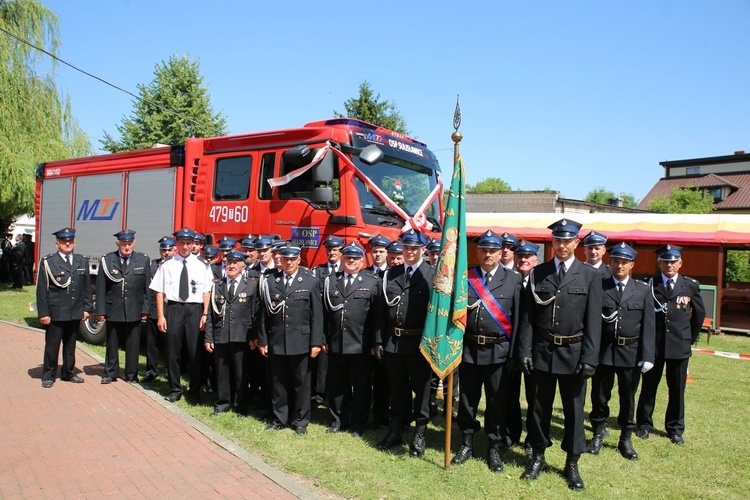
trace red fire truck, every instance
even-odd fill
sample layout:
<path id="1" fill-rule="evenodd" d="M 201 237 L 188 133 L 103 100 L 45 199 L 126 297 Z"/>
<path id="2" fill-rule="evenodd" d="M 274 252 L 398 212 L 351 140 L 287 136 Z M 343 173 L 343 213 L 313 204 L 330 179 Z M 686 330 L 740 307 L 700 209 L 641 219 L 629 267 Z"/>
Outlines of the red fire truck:
<path id="1" fill-rule="evenodd" d="M 341 118 L 307 123 L 304 127 L 221 137 L 187 139 L 185 147 L 162 147 L 44 163 L 37 168 L 36 205 L 36 260 L 55 250 L 53 231 L 65 227 L 76 228 L 77 252 L 89 256 L 91 276 L 96 277 L 99 256 L 115 249 L 113 234 L 126 227 L 137 231 L 137 250 L 158 256 L 158 239 L 185 225 L 215 240 L 225 235 L 238 238 L 251 234 L 273 235 L 301 246 L 303 263 L 311 267 L 326 260 L 321 243 L 329 233 L 362 243 L 379 233 L 394 240 L 405 227 L 416 227 L 434 236 L 441 231 L 442 203 L 438 161 L 425 144 L 404 135 L 359 120 Z M 81 329 L 85 340 L 97 326 L 89 324 Z"/>

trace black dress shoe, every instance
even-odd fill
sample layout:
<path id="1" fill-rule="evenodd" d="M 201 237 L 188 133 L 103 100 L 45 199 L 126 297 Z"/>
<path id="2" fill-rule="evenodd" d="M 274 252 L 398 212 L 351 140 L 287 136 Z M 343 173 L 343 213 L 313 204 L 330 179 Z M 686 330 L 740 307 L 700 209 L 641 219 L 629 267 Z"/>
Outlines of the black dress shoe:
<path id="1" fill-rule="evenodd" d="M 328 433 L 339 433 L 341 430 L 340 426 L 336 426 L 332 425 L 327 428 L 325 432 Z"/>
<path id="2" fill-rule="evenodd" d="M 142 384 L 149 383 L 156 379 L 157 375 L 153 373 L 148 373 L 143 377 L 142 377 L 140 381 Z"/>
<path id="3" fill-rule="evenodd" d="M 642 439 L 648 439 L 649 437 L 649 430 L 645 428 L 640 428 L 642 429 L 638 429 L 636 433 L 637 437 L 641 438 Z"/>
<path id="4" fill-rule="evenodd" d="M 299 435 L 306 435 L 307 433 L 306 427 L 302 426 L 299 426 L 295 428 L 295 433 Z"/>
<path id="5" fill-rule="evenodd" d="M 623 457 L 630 460 L 634 460 L 638 458 L 638 454 L 634 449 L 632 443 L 630 439 L 623 439 L 618 442 L 617 449 Z"/>
<path id="6" fill-rule="evenodd" d="M 101 384 L 105 384 L 104 385 L 113 383 L 113 382 L 117 380 L 110 377 L 109 377 L 106 376 L 101 379 Z"/>
<path id="7" fill-rule="evenodd" d="M 196 405 L 200 404 L 201 400 L 200 393 L 196 393 L 192 392 L 189 391 L 186 395 L 186 402 L 191 405 Z"/>
<path id="8" fill-rule="evenodd" d="M 534 480 L 540 475 L 544 468 L 545 464 L 544 455 L 533 455 L 531 463 L 529 465 L 522 474 L 520 478 L 528 480 Z"/>
<path id="9" fill-rule="evenodd" d="M 174 392 L 163 398 L 167 401 L 173 403 L 180 400 L 182 396 L 182 394 L 180 393 Z"/>
<path id="10" fill-rule="evenodd" d="M 584 490 L 584 484 L 578 469 L 578 459 L 577 455 L 574 459 L 570 457 L 566 459 L 566 463 L 563 474 L 567 481 L 568 487 L 576 492 Z"/>
<path id="11" fill-rule="evenodd" d="M 670 437 L 671 442 L 674 444 L 679 445 L 683 445 L 685 441 L 684 440 L 681 435 L 673 434 Z"/>
<path id="12" fill-rule="evenodd" d="M 385 438 L 376 445 L 376 448 L 381 451 L 385 451 L 396 446 L 403 444 L 403 440 L 401 434 L 393 431 L 389 431 Z"/>
<path id="13" fill-rule="evenodd" d="M 45 388 L 51 388 L 54 384 L 54 380 L 43 380 L 42 383 L 42 387 Z"/>
<path id="14" fill-rule="evenodd" d="M 470 459 L 473 455 L 473 450 L 472 446 L 468 445 L 465 442 L 460 448 L 457 453 L 453 458 L 450 463 L 454 465 L 459 465 L 464 463 Z"/>
<path id="15" fill-rule="evenodd" d="M 64 378 L 61 377 L 61 380 L 72 383 L 84 383 L 84 379 L 76 375 L 72 375 L 72 376 Z"/>
<path id="16" fill-rule="evenodd" d="M 265 430 L 270 431 L 277 431 L 283 429 L 284 429 L 284 425 L 278 422 L 272 422 L 272 423 L 268 425 L 265 429 Z"/>
<path id="17" fill-rule="evenodd" d="M 603 434 L 594 434 L 592 441 L 589 444 L 586 450 L 589 453 L 593 455 L 598 455 L 601 450 L 603 446 Z"/>
<path id="18" fill-rule="evenodd" d="M 489 469 L 494 473 L 503 472 L 503 464 L 502 460 L 500 456 L 500 450 L 495 447 L 491 447 L 488 451 L 488 456 L 487 461 Z"/>
<path id="19" fill-rule="evenodd" d="M 417 458 L 423 456 L 425 451 L 425 437 L 423 433 L 415 433 L 412 442 L 410 446 L 409 455 L 413 458 Z"/>

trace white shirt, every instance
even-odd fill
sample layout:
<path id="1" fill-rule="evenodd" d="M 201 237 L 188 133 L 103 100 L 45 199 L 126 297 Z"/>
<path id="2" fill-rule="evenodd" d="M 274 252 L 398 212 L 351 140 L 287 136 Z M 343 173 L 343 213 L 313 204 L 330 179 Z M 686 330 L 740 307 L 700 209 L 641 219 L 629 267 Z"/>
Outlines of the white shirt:
<path id="1" fill-rule="evenodd" d="M 662 277 L 664 287 L 667 288 L 667 281 L 671 279 L 673 284 L 673 288 L 676 284 L 677 278 L 678 278 L 678 274 L 677 273 L 671 278 L 669 278 L 663 274 L 661 275 Z"/>
<path id="2" fill-rule="evenodd" d="M 629 277 L 626 277 L 624 280 L 620 281 L 613 277 L 613 281 L 614 281 L 616 288 L 620 282 L 621 283 L 623 284 L 623 287 L 626 287 L 629 280 Z"/>
<path id="3" fill-rule="evenodd" d="M 406 272 L 408 273 L 409 272 L 409 268 L 411 268 L 411 273 L 408 275 L 410 276 L 420 267 L 423 261 L 421 258 L 416 264 L 410 265 L 406 263 L 403 264 Z"/>
<path id="4" fill-rule="evenodd" d="M 164 293 L 167 300 L 171 302 L 182 302 L 179 297 L 179 291 L 180 279 L 183 267 L 183 261 L 187 262 L 189 285 L 189 296 L 184 302 L 190 303 L 203 303 L 203 293 L 210 293 L 213 282 L 213 275 L 210 266 L 193 254 L 185 259 L 177 254 L 159 266 L 149 288 L 158 293 Z"/>
<path id="5" fill-rule="evenodd" d="M 575 256 L 571 256 L 568 260 L 564 261 L 560 261 L 557 257 L 554 258 L 555 264 L 555 268 L 558 272 L 559 270 L 560 262 L 564 262 L 565 272 L 569 271 L 575 259 Z"/>

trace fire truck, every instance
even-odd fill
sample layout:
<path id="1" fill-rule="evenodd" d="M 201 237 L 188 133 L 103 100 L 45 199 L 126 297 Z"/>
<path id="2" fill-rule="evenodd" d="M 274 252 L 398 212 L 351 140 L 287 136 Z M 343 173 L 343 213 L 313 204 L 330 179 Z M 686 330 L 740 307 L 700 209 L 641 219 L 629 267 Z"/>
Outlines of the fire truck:
<path id="1" fill-rule="evenodd" d="M 96 277 L 99 256 L 116 249 L 113 234 L 126 227 L 136 231 L 136 250 L 158 257 L 158 239 L 186 226 L 206 235 L 208 243 L 225 235 L 237 238 L 262 234 L 290 241 L 300 247 L 303 264 L 310 266 L 325 262 L 324 239 L 331 234 L 365 245 L 368 239 L 378 233 L 393 239 L 410 226 L 439 238 L 443 210 L 439 162 L 425 144 L 407 136 L 359 120 L 340 118 L 313 122 L 297 128 L 211 138 L 188 138 L 184 146 L 168 146 L 43 163 L 36 170 L 36 260 L 56 250 L 53 231 L 67 226 L 76 229 L 76 252 L 88 256 L 91 279 Z M 101 342 L 101 326 L 93 322 L 82 322 L 81 335 L 85 340 Z"/>

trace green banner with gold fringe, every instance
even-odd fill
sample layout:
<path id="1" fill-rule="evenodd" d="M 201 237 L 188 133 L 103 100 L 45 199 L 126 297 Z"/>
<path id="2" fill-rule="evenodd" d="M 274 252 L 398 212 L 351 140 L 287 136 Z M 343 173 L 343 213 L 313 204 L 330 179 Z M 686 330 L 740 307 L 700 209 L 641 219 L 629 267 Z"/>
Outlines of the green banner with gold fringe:
<path id="1" fill-rule="evenodd" d="M 447 204 L 446 203 L 441 252 L 436 268 L 432 291 L 420 347 L 422 353 L 430 364 L 433 370 L 441 379 L 458 367 L 462 355 L 463 337 L 466 326 L 468 294 L 467 271 L 466 215 L 465 204 L 465 178 L 463 165 L 459 156 L 454 167 Z"/>

